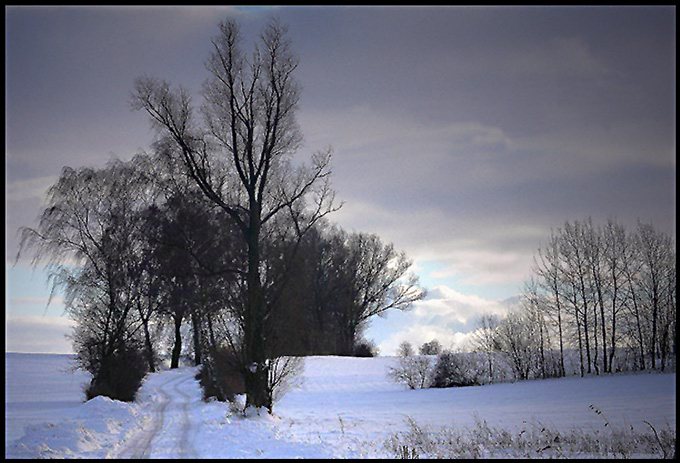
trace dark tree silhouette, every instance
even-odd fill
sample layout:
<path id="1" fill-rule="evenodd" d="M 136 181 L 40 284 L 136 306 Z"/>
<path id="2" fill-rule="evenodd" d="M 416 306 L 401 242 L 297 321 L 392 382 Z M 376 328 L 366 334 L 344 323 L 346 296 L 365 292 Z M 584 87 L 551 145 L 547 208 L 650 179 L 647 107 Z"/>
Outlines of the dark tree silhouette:
<path id="1" fill-rule="evenodd" d="M 260 43 L 248 61 L 241 50 L 239 28 L 234 21 L 220 24 L 220 33 L 212 42 L 213 50 L 207 65 L 211 76 L 204 86 L 203 125 L 194 119 L 188 90 L 182 88 L 173 93 L 166 82 L 151 78 L 138 78 L 133 98 L 133 108 L 145 110 L 172 153 L 181 158 L 187 172 L 205 196 L 234 221 L 240 231 L 247 250 L 242 348 L 248 405 L 271 408 L 272 400 L 268 388 L 268 367 L 267 322 L 276 306 L 266 301 L 261 274 L 263 230 L 281 213 L 289 213 L 295 222 L 295 228 L 300 236 L 322 217 L 333 211 L 333 193 L 329 186 L 330 151 L 314 154 L 311 167 L 293 168 L 289 158 L 299 147 L 302 138 L 295 119 L 299 96 L 298 86 L 293 76 L 298 64 L 286 34 L 286 27 L 273 20 L 261 34 Z M 312 213 L 302 214 L 299 206 L 308 195 L 313 197 Z"/>

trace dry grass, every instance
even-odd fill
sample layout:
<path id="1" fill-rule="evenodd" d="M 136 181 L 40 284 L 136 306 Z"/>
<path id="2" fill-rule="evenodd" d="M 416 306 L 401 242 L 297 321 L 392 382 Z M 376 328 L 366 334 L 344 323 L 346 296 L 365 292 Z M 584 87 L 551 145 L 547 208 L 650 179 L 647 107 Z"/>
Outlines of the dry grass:
<path id="1" fill-rule="evenodd" d="M 517 433 L 489 426 L 485 421 L 478 421 L 473 429 L 432 429 L 418 425 L 415 421 L 408 419 L 409 428 L 407 432 L 394 434 L 384 443 L 386 452 L 395 458 L 406 459 L 433 458 L 631 458 L 666 458 L 671 459 L 675 458 L 676 430 L 669 428 L 658 430 L 648 423 L 649 429 L 639 431 L 632 428 L 626 429 L 612 429 L 608 424 L 604 430 L 585 430 L 557 431 L 543 426 L 539 423 L 529 424 Z"/>

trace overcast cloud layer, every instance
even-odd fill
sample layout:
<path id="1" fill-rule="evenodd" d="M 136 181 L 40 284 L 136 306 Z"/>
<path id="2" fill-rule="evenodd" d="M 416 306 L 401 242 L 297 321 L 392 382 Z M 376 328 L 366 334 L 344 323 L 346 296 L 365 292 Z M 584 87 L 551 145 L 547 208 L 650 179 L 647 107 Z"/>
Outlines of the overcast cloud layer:
<path id="1" fill-rule="evenodd" d="M 160 77 L 198 92 L 207 74 L 203 66 L 219 21 L 229 16 L 239 19 L 248 45 L 273 14 L 287 24 L 300 62 L 297 76 L 303 88 L 299 119 L 306 141 L 301 157 L 330 145 L 334 150 L 333 183 L 345 207 L 333 219 L 348 229 L 376 233 L 412 257 L 424 283 L 437 290 L 407 314 L 396 314 L 377 321 L 369 332 L 388 354 L 401 339 L 421 340 L 434 336 L 451 340 L 470 330 L 474 313 L 506 307 L 496 302 L 517 294 L 529 272 L 533 253 L 550 232 L 568 220 L 592 218 L 597 223 L 613 216 L 632 228 L 640 218 L 675 236 L 676 147 L 675 142 L 675 7 L 467 8 L 454 7 L 344 8 L 202 8 L 6 7 L 6 124 L 7 260 L 16 253 L 16 228 L 35 223 L 46 188 L 57 178 L 63 166 L 102 165 L 113 155 L 126 159 L 149 146 L 154 136 L 144 115 L 129 111 L 128 102 L 134 79 L 143 74 Z M 26 294 L 12 269 L 7 287 L 16 299 L 43 296 Z M 7 314 L 30 317 L 40 310 L 9 302 Z"/>

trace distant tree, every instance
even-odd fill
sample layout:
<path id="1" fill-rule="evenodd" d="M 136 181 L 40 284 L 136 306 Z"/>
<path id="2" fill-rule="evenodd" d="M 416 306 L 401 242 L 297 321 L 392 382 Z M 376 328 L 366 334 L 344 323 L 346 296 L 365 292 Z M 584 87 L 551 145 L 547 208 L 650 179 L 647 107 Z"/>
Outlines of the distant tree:
<path id="1" fill-rule="evenodd" d="M 592 299 L 592 289 L 590 285 L 588 259 L 584 244 L 584 226 L 576 220 L 574 223 L 566 222 L 561 233 L 562 252 L 566 262 L 565 269 L 573 297 L 574 314 L 578 319 L 579 343 L 582 336 L 585 342 L 586 365 L 587 373 L 591 373 L 593 365 L 598 373 L 597 358 L 597 336 L 592 337 L 591 333 L 597 333 L 596 322 L 590 315 L 590 311 L 594 306 Z M 591 337 L 595 342 L 595 348 L 591 350 Z M 597 317 L 597 310 L 593 308 L 593 316 Z"/>
<path id="2" fill-rule="evenodd" d="M 610 340 L 609 363 L 609 373 L 613 372 L 617 347 L 620 342 L 620 336 L 618 330 L 618 322 L 623 310 L 625 302 L 625 260 L 629 252 L 629 241 L 624 227 L 613 220 L 608 220 L 602 232 L 605 245 L 603 255 L 605 269 L 609 283 L 608 294 L 610 309 Z"/>
<path id="3" fill-rule="evenodd" d="M 338 307 L 335 316 L 340 332 L 343 355 L 350 355 L 361 330 L 372 317 L 383 314 L 391 309 L 406 310 L 415 302 L 423 298 L 426 292 L 418 286 L 418 277 L 407 273 L 412 264 L 404 253 L 397 252 L 392 244 L 384 245 L 377 236 L 360 233 L 352 233 L 344 237 L 344 247 L 339 248 L 334 258 L 341 279 L 339 296 L 342 305 Z"/>
<path id="4" fill-rule="evenodd" d="M 670 237 L 655 230 L 652 225 L 638 223 L 637 236 L 641 262 L 641 288 L 649 308 L 651 323 L 651 335 L 649 339 L 649 349 L 651 360 L 651 366 L 654 370 L 660 353 L 666 354 L 668 339 L 659 338 L 660 331 L 664 331 L 664 337 L 668 336 L 665 329 L 661 327 L 660 323 L 664 317 L 664 313 L 670 308 L 668 302 L 674 300 L 667 294 L 669 290 L 674 293 L 674 267 L 675 255 Z M 662 366 L 665 366 L 665 355 L 661 357 Z"/>
<path id="5" fill-rule="evenodd" d="M 510 312 L 499 324 L 496 331 L 496 349 L 507 355 L 516 378 L 519 380 L 524 380 L 529 379 L 533 371 L 533 368 L 536 363 L 536 354 L 537 350 L 531 322 L 527 319 L 527 314 L 520 310 L 516 310 Z"/>
<path id="6" fill-rule="evenodd" d="M 473 351 L 484 353 L 486 357 L 488 381 L 492 383 L 494 379 L 494 355 L 496 348 L 496 330 L 500 322 L 499 316 L 491 314 L 484 314 L 479 317 L 477 321 L 477 327 L 471 336 L 471 344 Z"/>
<path id="7" fill-rule="evenodd" d="M 415 355 L 415 352 L 413 347 L 411 343 L 407 341 L 404 341 L 400 343 L 400 344 L 397 351 L 397 355 L 400 357 L 407 357 Z"/>
<path id="8" fill-rule="evenodd" d="M 545 299 L 547 316 L 553 320 L 556 327 L 559 343 L 559 360 L 560 376 L 566 376 L 565 359 L 565 306 L 566 300 L 564 284 L 565 286 L 562 264 L 562 255 L 560 249 L 560 237 L 552 232 L 546 247 L 538 249 L 538 256 L 534 261 L 534 272 L 538 278 L 537 284 L 540 285 L 547 294 Z"/>
<path id="9" fill-rule="evenodd" d="M 537 352 L 535 359 L 538 365 L 537 370 L 540 371 L 540 377 L 544 379 L 548 377 L 548 370 L 547 359 L 550 347 L 549 334 L 545 317 L 548 306 L 543 295 L 539 293 L 539 289 L 535 279 L 532 276 L 525 284 L 523 294 L 521 299 L 526 322 L 529 323 L 528 330 L 535 335 L 534 344 Z"/>
<path id="10" fill-rule="evenodd" d="M 432 339 L 432 340 L 421 345 L 419 351 L 421 355 L 439 355 L 442 351 L 442 347 L 440 343 L 437 339 Z"/>
<path id="11" fill-rule="evenodd" d="M 566 222 L 564 228 L 552 234 L 547 247 L 540 249 L 534 270 L 536 277 L 535 289 L 528 292 L 525 300 L 536 300 L 537 304 L 528 304 L 531 322 L 538 336 L 537 346 L 541 346 L 556 327 L 560 341 L 560 372 L 564 375 L 564 348 L 569 342 L 577 343 L 581 375 L 592 371 L 609 373 L 624 368 L 665 368 L 674 358 L 674 338 L 671 334 L 675 328 L 675 245 L 671 237 L 657 230 L 650 224 L 639 223 L 634 233 L 628 233 L 623 226 L 611 219 L 603 226 L 595 226 L 589 218 L 584 222 Z M 620 365 L 616 357 L 623 345 L 625 354 L 635 352 L 636 360 L 633 365 Z M 550 352 L 544 351 L 540 357 L 551 363 Z M 546 322 L 543 334 L 541 318 Z"/>

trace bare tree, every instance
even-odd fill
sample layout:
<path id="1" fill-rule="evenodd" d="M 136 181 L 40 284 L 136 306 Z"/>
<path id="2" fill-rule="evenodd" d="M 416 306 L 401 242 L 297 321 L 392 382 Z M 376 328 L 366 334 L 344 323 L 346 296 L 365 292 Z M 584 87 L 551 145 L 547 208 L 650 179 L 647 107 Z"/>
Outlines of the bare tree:
<path id="1" fill-rule="evenodd" d="M 666 298 L 666 291 L 668 287 L 664 282 L 668 277 L 669 272 L 672 267 L 669 263 L 672 256 L 672 249 L 670 238 L 654 229 L 652 225 L 639 223 L 637 232 L 642 268 L 641 286 L 651 309 L 651 336 L 649 346 L 651 358 L 651 367 L 656 369 L 656 363 L 659 351 L 658 339 L 659 329 L 659 321 Z"/>
<path id="2" fill-rule="evenodd" d="M 496 349 L 496 330 L 501 321 L 498 316 L 491 314 L 484 314 L 477 319 L 477 329 L 471 334 L 471 342 L 474 351 L 480 352 L 485 354 L 487 358 L 487 371 L 489 384 L 494 382 L 494 353 Z"/>
<path id="3" fill-rule="evenodd" d="M 562 253 L 567 261 L 565 270 L 569 272 L 568 278 L 579 299 L 574 308 L 580 317 L 580 324 L 585 342 L 585 349 L 587 360 L 587 372 L 591 374 L 593 365 L 598 373 L 597 358 L 597 336 L 593 338 L 595 346 L 591 353 L 590 336 L 590 330 L 597 331 L 596 320 L 589 319 L 589 308 L 593 308 L 592 299 L 592 291 L 589 281 L 589 273 L 587 256 L 583 244 L 583 225 L 577 221 L 572 224 L 566 221 L 562 234 Z M 597 310 L 592 313 L 597 317 Z"/>
<path id="4" fill-rule="evenodd" d="M 629 235 L 622 225 L 611 219 L 602 227 L 596 227 L 589 218 L 586 222 L 567 222 L 564 228 L 552 235 L 547 247 L 539 249 L 534 268 L 540 287 L 545 293 L 548 311 L 543 311 L 557 324 L 561 353 L 569 333 L 573 334 L 578 343 L 582 375 L 593 366 L 596 374 L 600 374 L 600 363 L 605 374 L 623 368 L 665 368 L 674 357 L 675 302 L 675 246 L 672 239 L 649 224 L 639 223 L 636 232 Z M 616 357 L 622 344 L 636 352 L 636 365 L 620 365 Z M 562 354 L 561 368 L 563 372 L 564 359 Z"/>
<path id="5" fill-rule="evenodd" d="M 312 166 L 293 169 L 289 157 L 299 148 L 302 138 L 295 119 L 300 91 L 293 75 L 299 63 L 292 51 L 285 26 L 273 20 L 264 30 L 250 60 L 246 59 L 241 49 L 239 28 L 234 21 L 220 23 L 220 33 L 212 42 L 213 50 L 207 64 L 211 77 L 204 86 L 203 125 L 199 124 L 193 116 L 190 93 L 182 88 L 173 93 L 168 83 L 152 78 L 137 79 L 132 108 L 145 110 L 172 153 L 181 158 L 187 172 L 206 197 L 215 204 L 237 224 L 247 248 L 246 294 L 243 323 L 243 358 L 248 405 L 271 408 L 271 398 L 267 391 L 268 371 L 267 321 L 276 306 L 266 302 L 260 271 L 262 259 L 261 249 L 263 229 L 280 213 L 290 213 L 296 220 L 296 229 L 301 235 L 322 217 L 334 210 L 332 205 L 333 193 L 329 186 L 330 151 L 314 155 Z M 310 195 L 314 197 L 312 213 L 304 215 L 295 206 Z"/>
<path id="6" fill-rule="evenodd" d="M 433 339 L 430 341 L 422 344 L 419 350 L 420 355 L 439 355 L 442 351 L 442 347 L 440 342 L 436 339 Z"/>
<path id="7" fill-rule="evenodd" d="M 64 168 L 61 177 L 48 191 L 47 206 L 43 212 L 37 229 L 23 228 L 20 252 L 30 250 L 34 252 L 33 264 L 45 261 L 53 284 L 52 293 L 59 287 L 64 288 L 66 309 L 78 324 L 73 337 L 78 360 L 82 366 L 93 374 L 92 394 L 97 395 L 97 391 L 113 397 L 129 400 L 145 372 L 144 367 L 134 373 L 132 390 L 118 388 L 118 379 L 112 371 L 119 371 L 120 364 L 131 359 L 132 352 L 138 348 L 137 336 L 142 324 L 136 310 L 139 306 L 142 289 L 142 267 L 139 263 L 141 235 L 138 225 L 139 210 L 148 202 L 146 180 L 130 163 L 111 161 L 105 169 L 82 168 L 78 169 Z"/>
<path id="8" fill-rule="evenodd" d="M 532 373 L 536 355 L 536 349 L 532 329 L 532 325 L 528 319 L 526 313 L 521 310 L 516 310 L 511 312 L 502 320 L 497 328 L 495 341 L 497 350 L 507 355 L 516 378 L 520 380 L 524 380 L 528 379 Z"/>
<path id="9" fill-rule="evenodd" d="M 584 224 L 583 236 L 584 238 L 584 249 L 589 270 L 589 274 L 593 290 L 593 308 L 595 311 L 595 324 L 597 324 L 597 315 L 596 308 L 599 307 L 600 322 L 603 370 L 608 372 L 607 343 L 607 338 L 605 316 L 605 291 L 607 291 L 609 283 L 604 272 L 603 254 L 607 251 L 603 248 L 606 243 L 602 238 L 602 233 L 593 226 L 591 217 Z M 594 330 L 594 340 L 598 337 L 597 328 L 595 325 Z M 596 372 L 599 372 L 597 361 L 597 357 L 595 358 L 596 368 Z M 596 343 L 596 352 L 598 348 Z"/>
<path id="10" fill-rule="evenodd" d="M 530 326 L 526 327 L 537 337 L 534 341 L 538 350 L 536 358 L 541 375 L 544 379 L 548 377 L 546 356 L 549 355 L 550 343 L 545 316 L 547 305 L 544 297 L 539 292 L 539 288 L 536 281 L 533 277 L 526 281 L 522 298 L 522 302 L 526 321 Z"/>
<path id="11" fill-rule="evenodd" d="M 362 327 L 374 316 L 383 314 L 392 309 L 405 310 L 413 303 L 423 298 L 426 292 L 418 286 L 418 277 L 408 273 L 411 263 L 404 253 L 397 252 L 391 244 L 384 245 L 377 236 L 361 233 L 353 233 L 345 236 L 345 247 L 336 257 L 342 261 L 335 266 L 342 271 L 342 288 L 341 295 L 343 303 L 336 315 L 342 338 L 341 352 L 345 355 L 351 355 L 356 340 Z"/>
<path id="12" fill-rule="evenodd" d="M 415 352 L 411 343 L 407 341 L 404 341 L 400 343 L 400 344 L 397 351 L 397 355 L 400 357 L 407 357 L 415 355 Z"/>
<path id="13" fill-rule="evenodd" d="M 551 231 L 551 236 L 545 248 L 538 250 L 538 259 L 535 259 L 534 271 L 539 278 L 539 284 L 548 292 L 549 296 L 546 303 L 552 305 L 552 310 L 549 311 L 549 315 L 553 317 L 557 326 L 560 352 L 560 375 L 565 377 L 566 373 L 564 359 L 564 333 L 563 316 L 565 297 L 563 293 L 564 279 L 561 257 L 559 237 Z"/>
<path id="14" fill-rule="evenodd" d="M 617 326 L 617 322 L 623 307 L 624 297 L 623 287 L 624 281 L 625 265 L 624 261 L 629 252 L 628 248 L 629 244 L 624 227 L 615 221 L 610 219 L 607 223 L 603 230 L 603 241 L 606 243 L 603 255 L 604 263 L 608 277 L 609 282 L 610 316 L 610 332 L 609 371 L 610 373 L 615 370 L 614 365 L 617 345 L 619 341 Z"/>

